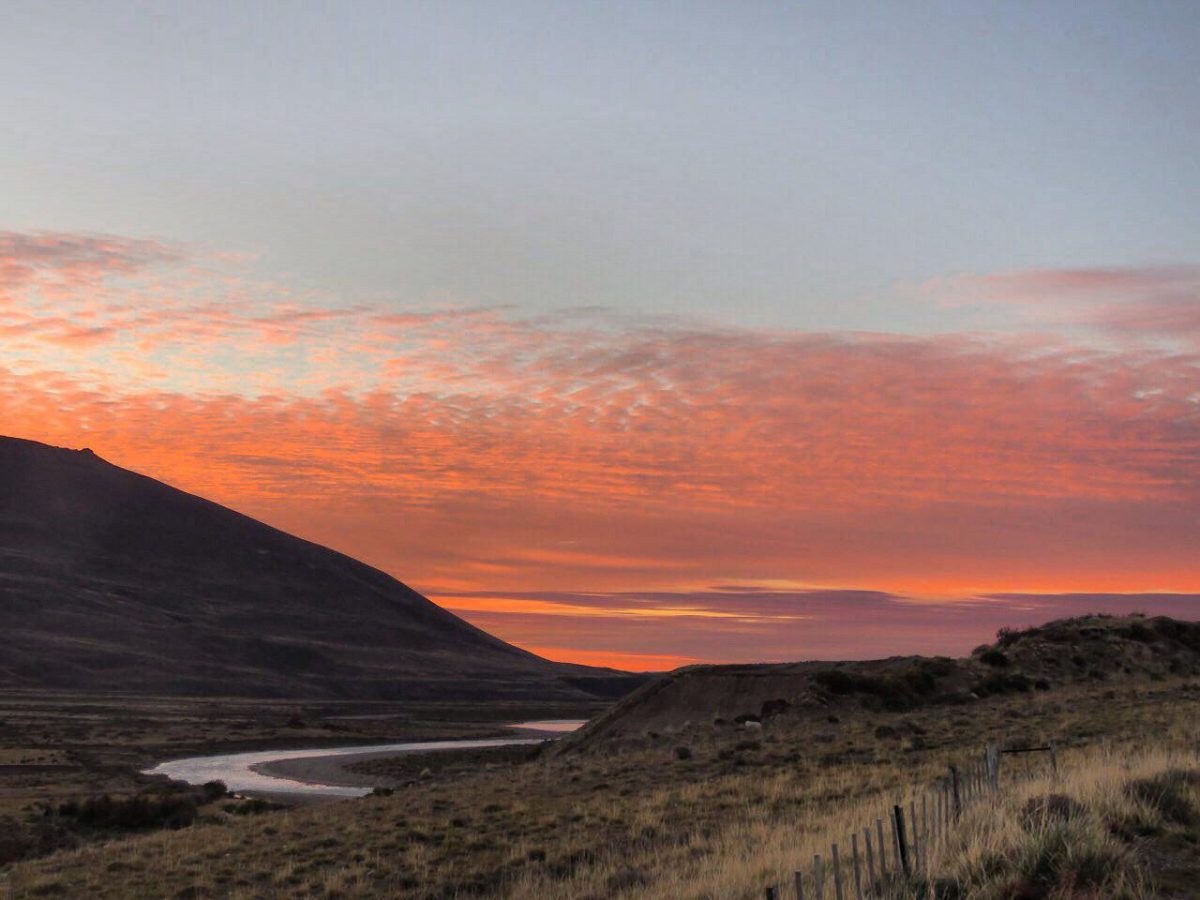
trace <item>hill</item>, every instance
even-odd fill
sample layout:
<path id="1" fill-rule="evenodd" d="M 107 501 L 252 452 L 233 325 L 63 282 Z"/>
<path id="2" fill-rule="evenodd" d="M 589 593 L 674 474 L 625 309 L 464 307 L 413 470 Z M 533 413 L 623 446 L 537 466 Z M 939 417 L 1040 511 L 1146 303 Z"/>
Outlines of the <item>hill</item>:
<path id="1" fill-rule="evenodd" d="M 682 668 L 641 687 L 558 746 L 559 754 L 650 746 L 670 735 L 700 738 L 740 726 L 756 727 L 771 719 L 784 726 L 855 710 L 898 712 L 935 705 L 968 704 L 989 696 L 1046 691 L 1069 684 L 1117 680 L 1133 676 L 1156 678 L 1200 674 L 1200 624 L 1159 617 L 1095 615 L 1062 620 L 1022 631 L 1001 631 L 995 643 L 980 646 L 966 659 L 901 657 L 870 661 L 740 665 L 705 665 Z"/>
<path id="2" fill-rule="evenodd" d="M 527 698 L 569 700 L 619 695 L 635 682 L 620 672 L 552 663 L 506 643 L 466 623 L 388 575 L 341 554 L 277 530 L 231 510 L 108 463 L 87 450 L 72 451 L 12 438 L 0 438 L 0 667 L 0 686 L 11 689 L 56 689 L 180 695 L 376 700 Z"/>

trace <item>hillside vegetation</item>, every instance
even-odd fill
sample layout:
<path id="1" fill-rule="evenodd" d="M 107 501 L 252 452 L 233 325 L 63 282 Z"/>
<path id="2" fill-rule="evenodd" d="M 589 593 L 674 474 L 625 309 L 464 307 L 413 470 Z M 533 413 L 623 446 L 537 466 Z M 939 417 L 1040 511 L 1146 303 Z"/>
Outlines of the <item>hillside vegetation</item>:
<path id="1" fill-rule="evenodd" d="M 653 744 L 663 734 L 685 739 L 707 739 L 711 732 L 733 731 L 770 722 L 781 729 L 849 710 L 867 712 L 898 712 L 936 706 L 966 706 L 984 698 L 1047 691 L 1069 685 L 1137 677 L 1154 678 L 1200 674 L 1200 624 L 1163 617 L 1088 616 L 1057 621 L 1021 631 L 1001 631 L 995 643 L 980 646 L 966 659 L 902 657 L 868 661 L 745 665 L 709 665 L 681 668 L 639 688 L 557 748 L 558 753 L 605 752 Z"/>
<path id="2" fill-rule="evenodd" d="M 859 690 L 855 676 L 886 678 L 919 666 L 919 659 L 823 666 L 851 677 L 852 691 L 841 682 L 813 685 L 811 703 L 797 700 L 779 712 L 734 724 L 739 709 L 761 715 L 764 701 L 802 696 L 769 692 L 721 695 L 718 719 L 667 727 L 665 710 L 650 728 L 597 731 L 561 751 L 545 751 L 528 761 L 496 759 L 465 771 L 452 767 L 398 780 L 394 793 L 323 807 L 241 816 L 205 810 L 190 827 L 65 852 L 11 867 L 6 878 L 13 896 L 178 897 L 370 897 L 631 900 L 761 900 L 766 885 L 786 883 L 792 871 L 913 788 L 938 778 L 992 741 L 1013 747 L 1053 739 L 1064 773 L 1092 771 L 1096 758 L 1115 770 L 1146 752 L 1149 735 L 1168 772 L 1194 757 L 1200 713 L 1200 678 L 1170 668 L 1189 665 L 1193 627 L 1158 620 L 1088 618 L 1003 638 L 933 677 L 935 691 L 904 691 L 898 704 L 876 690 Z M 1127 789 L 1117 787 L 1073 790 L 1073 801 L 1088 809 L 1088 833 L 1070 832 L 1069 855 L 1099 829 L 1109 829 L 1100 850 L 1115 852 L 1120 884 L 1173 897 L 1182 871 L 1195 873 L 1191 825 L 1167 825 L 1144 811 L 1111 831 L 1120 805 L 1099 806 L 1097 796 Z M 996 828 L 938 861 L 947 899 L 956 883 L 982 890 L 981 872 L 993 873 L 1001 886 L 1005 871 L 1021 873 L 1032 853 L 1002 817 Z M 978 693 L 976 683 L 997 670 L 1048 686 Z M 1101 892 L 1073 894 L 1048 877 L 1030 894 L 999 887 L 995 897 L 1109 896 Z M 1008 777 L 1036 780 L 1046 760 L 1026 755 L 1006 764 Z M 1126 781 L 1158 777 L 1152 764 L 1131 764 Z M 1066 663 L 1052 662 L 1038 647 L 1058 646 Z M 1056 644 L 1056 634 L 1079 633 L 1079 645 Z M 983 659 L 991 650 L 1005 653 L 1008 663 Z M 818 670 L 800 665 L 806 685 Z M 643 702 L 631 697 L 624 714 Z M 685 672 L 666 682 L 687 682 Z"/>

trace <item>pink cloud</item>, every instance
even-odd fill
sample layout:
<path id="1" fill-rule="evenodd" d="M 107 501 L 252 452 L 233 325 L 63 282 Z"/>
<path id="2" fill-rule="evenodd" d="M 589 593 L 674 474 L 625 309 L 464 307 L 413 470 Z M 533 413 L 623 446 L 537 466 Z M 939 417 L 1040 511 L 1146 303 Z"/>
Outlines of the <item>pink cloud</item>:
<path id="1" fill-rule="evenodd" d="M 950 306 L 974 303 L 1015 304 L 1040 324 L 1084 326 L 1114 335 L 1194 339 L 1200 332 L 1200 267 L 1186 265 L 1113 268 L 1048 269 L 983 275 L 960 276 L 928 282 L 924 289 Z"/>
<path id="2" fill-rule="evenodd" d="M 160 263 L 173 262 L 181 258 L 178 251 L 157 242 L 116 237 L 53 233 L 22 233 L 0 231 L 0 300 L 9 292 L 26 286 L 40 278 L 51 276 L 57 282 L 76 287 L 93 283 L 102 278 L 114 275 L 127 275 Z"/>
<path id="3" fill-rule="evenodd" d="M 499 309 L 389 311 L 381 306 L 301 299 L 242 275 L 205 279 L 136 242 L 94 245 L 61 237 L 33 250 L 9 236 L 16 300 L 0 310 L 0 432 L 93 449 L 101 455 L 359 556 L 443 597 L 473 597 L 470 615 L 529 646 L 567 648 L 582 617 L 607 636 L 587 651 L 650 655 L 673 628 L 716 628 L 737 645 L 784 621 L 799 649 L 804 626 L 779 614 L 772 592 L 708 590 L 734 581 L 857 586 L 892 595 L 974 596 L 986 592 L 1199 590 L 1200 412 L 1196 391 L 1200 354 L 1135 342 L 1097 343 L 1043 336 L 831 334 L 641 323 L 593 313 L 524 318 Z M 1020 287 L 1085 297 L 1135 290 L 1183 290 L 1184 273 L 1040 275 Z M 716 650 L 698 636 L 664 655 L 713 659 Z M 641 635 L 618 644 L 616 602 Z M 48 278 L 63 288 L 51 299 L 41 296 L 38 278 L 57 267 Z M 146 276 L 132 288 L 111 273 Z M 614 599 L 592 604 L 580 589 Z M 814 608 L 795 591 L 791 606 Z M 643 603 L 664 614 L 636 616 Z"/>

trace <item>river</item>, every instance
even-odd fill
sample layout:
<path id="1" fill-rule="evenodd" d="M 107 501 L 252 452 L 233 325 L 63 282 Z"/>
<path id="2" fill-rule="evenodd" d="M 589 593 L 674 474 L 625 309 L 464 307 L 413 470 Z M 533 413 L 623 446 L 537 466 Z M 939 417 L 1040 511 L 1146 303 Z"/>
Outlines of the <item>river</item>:
<path id="1" fill-rule="evenodd" d="M 163 762 L 143 773 L 151 775 L 163 775 L 195 785 L 221 780 L 231 792 L 252 792 L 310 800 L 358 797 L 371 793 L 370 786 L 303 781 L 264 772 L 271 764 L 289 760 L 335 760 L 341 757 L 354 757 L 353 761 L 399 754 L 539 743 L 576 730 L 585 724 L 584 720 L 542 720 L 510 724 L 509 728 L 541 733 L 536 736 L 415 742 L 333 748 L 313 748 L 256 751 L 193 757 Z M 330 766 L 325 771 L 333 772 L 338 767 Z M 329 781 L 342 780 L 331 777 Z"/>

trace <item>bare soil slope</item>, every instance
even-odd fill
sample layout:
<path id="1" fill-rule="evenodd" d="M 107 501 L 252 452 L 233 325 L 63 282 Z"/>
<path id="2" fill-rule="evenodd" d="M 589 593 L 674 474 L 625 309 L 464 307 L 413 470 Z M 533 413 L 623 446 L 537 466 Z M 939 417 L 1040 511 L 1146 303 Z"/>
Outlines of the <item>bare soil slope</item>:
<path id="1" fill-rule="evenodd" d="M 553 663 L 505 643 L 466 623 L 393 578 L 341 554 L 284 533 L 231 510 L 108 463 L 88 451 L 72 451 L 7 437 L 0 440 L 0 687 L 222 696 L 377 700 L 527 698 L 546 700 L 617 696 L 635 683 L 621 673 Z"/>

